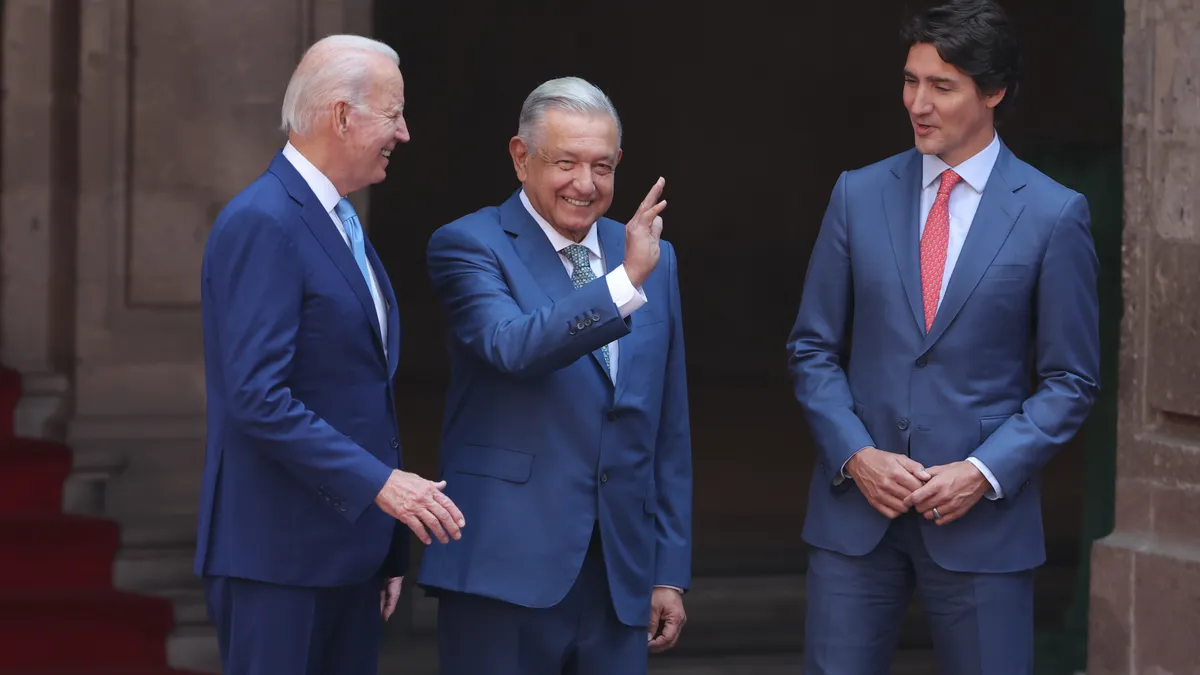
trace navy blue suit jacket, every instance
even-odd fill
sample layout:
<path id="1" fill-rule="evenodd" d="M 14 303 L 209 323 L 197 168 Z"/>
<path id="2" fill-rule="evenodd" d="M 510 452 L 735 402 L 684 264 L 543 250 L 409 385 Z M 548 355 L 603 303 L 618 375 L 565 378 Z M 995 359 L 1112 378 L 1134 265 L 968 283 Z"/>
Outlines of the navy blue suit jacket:
<path id="1" fill-rule="evenodd" d="M 646 626 L 653 585 L 690 585 L 692 482 L 684 345 L 675 253 L 664 241 L 659 265 L 642 286 L 649 301 L 623 321 L 602 277 L 576 290 L 550 241 L 516 195 L 499 207 L 485 208 L 438 229 L 428 245 L 428 270 L 447 317 L 451 378 L 447 397 L 440 462 L 447 493 L 463 511 L 467 524 L 462 540 L 426 548 L 419 576 L 421 585 L 495 598 L 522 606 L 545 608 L 560 601 L 573 585 L 598 520 L 617 618 L 631 626 Z M 608 270 L 624 260 L 624 225 L 602 217 L 596 225 Z M 604 370 L 601 346 L 620 338 L 616 386 Z"/>
<path id="2" fill-rule="evenodd" d="M 386 360 L 370 290 L 349 248 L 311 189 L 287 159 L 278 153 L 267 171 L 223 208 L 208 238 L 202 269 L 202 308 L 207 401 L 207 438 L 195 565 L 196 574 L 231 576 L 287 585 L 330 586 L 363 582 L 378 574 L 401 575 L 408 564 L 408 531 L 373 503 L 400 457 L 392 381 L 399 352 L 400 327 L 395 297 L 385 271 L 369 242 L 366 249 L 387 303 L 388 340 Z"/>
<path id="3" fill-rule="evenodd" d="M 819 451 L 803 534 L 810 544 L 850 555 L 864 555 L 878 544 L 889 523 L 849 480 L 834 486 L 836 474 L 852 454 L 866 445 L 909 455 L 926 467 L 977 457 L 995 475 L 1005 495 L 996 501 L 981 499 L 965 516 L 943 527 L 921 520 L 921 531 L 930 556 L 945 569 L 969 572 L 1003 572 L 1034 568 L 1045 559 L 1038 472 L 1079 429 L 1096 396 L 1099 369 L 1097 267 L 1086 200 L 1023 162 L 1003 145 L 932 327 L 925 332 L 921 292 L 918 227 L 922 158 L 915 149 L 859 170 L 843 173 L 836 183 L 810 261 L 798 315 L 788 343 L 790 373 Z"/>

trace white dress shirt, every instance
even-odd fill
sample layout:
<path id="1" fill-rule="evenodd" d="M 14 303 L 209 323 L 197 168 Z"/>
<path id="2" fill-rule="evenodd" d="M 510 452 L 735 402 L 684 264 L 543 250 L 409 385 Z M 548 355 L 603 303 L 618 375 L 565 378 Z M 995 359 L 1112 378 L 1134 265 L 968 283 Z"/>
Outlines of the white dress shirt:
<path id="1" fill-rule="evenodd" d="M 282 153 L 306 182 L 328 214 L 349 249 L 350 242 L 343 223 L 334 210 L 342 197 L 329 179 L 306 158 L 289 142 L 285 146 Z M 388 333 L 387 310 L 373 265 L 367 264 L 370 280 L 370 290 L 376 311 L 381 332 L 381 340 L 386 358 L 387 354 L 387 337 Z"/>
<path id="2" fill-rule="evenodd" d="M 648 301 L 647 297 L 642 290 L 633 286 L 623 265 L 606 274 L 603 252 L 599 244 L 597 231 L 594 223 L 589 229 L 583 240 L 578 243 L 588 249 L 592 270 L 597 279 L 604 278 L 608 286 L 612 299 L 622 318 L 626 318 Z M 523 189 L 519 195 L 522 203 L 531 216 L 544 232 L 559 255 L 568 275 L 572 275 L 574 270 L 573 263 L 561 252 L 567 247 L 577 243 L 567 238 L 552 227 L 532 206 Z M 610 365 L 610 377 L 615 383 L 618 369 L 619 341 L 614 341 L 608 344 Z"/>
<path id="3" fill-rule="evenodd" d="M 922 155 L 922 183 L 918 240 L 923 234 L 928 215 L 936 199 L 942 172 L 952 168 L 962 179 L 953 188 L 949 197 L 949 228 L 946 260 L 938 300 L 939 306 L 943 297 L 982 198 L 983 192 L 999 155 L 1000 147 L 998 136 L 994 134 L 992 142 L 983 150 L 955 167 L 951 167 L 935 155 Z M 967 461 L 976 466 L 988 481 L 992 488 L 985 496 L 993 500 L 1001 498 L 1004 492 L 994 475 L 981 461 L 974 457 L 968 457 Z"/>

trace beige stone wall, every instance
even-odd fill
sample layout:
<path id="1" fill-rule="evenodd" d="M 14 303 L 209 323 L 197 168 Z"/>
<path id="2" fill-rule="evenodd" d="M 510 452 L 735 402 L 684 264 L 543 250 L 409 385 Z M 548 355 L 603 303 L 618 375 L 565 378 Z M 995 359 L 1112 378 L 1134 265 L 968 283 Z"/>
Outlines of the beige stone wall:
<path id="1" fill-rule="evenodd" d="M 216 646 L 191 569 L 196 506 L 203 458 L 204 386 L 198 288 L 203 247 L 211 222 L 224 203 L 265 168 L 285 139 L 278 130 L 279 106 L 288 77 L 302 51 L 317 37 L 339 32 L 371 33 L 371 0 L 208 0 L 200 3 L 151 0 L 84 0 L 79 3 L 11 0 L 3 3 L 3 184 L 0 223 L 0 362 L 23 372 L 27 391 L 18 420 L 23 434 L 66 438 L 74 450 L 75 468 L 64 497 L 68 511 L 100 514 L 120 521 L 125 542 L 115 571 L 117 585 L 176 598 L 180 624 L 169 650 L 174 665 L 212 671 Z"/>
<path id="2" fill-rule="evenodd" d="M 1122 335 L 1116 532 L 1094 549 L 1088 675 L 1180 675 L 1200 672 L 1200 497 L 1200 38 L 1200 4 L 1194 0 L 1126 0 L 1125 75 L 1125 311 Z"/>

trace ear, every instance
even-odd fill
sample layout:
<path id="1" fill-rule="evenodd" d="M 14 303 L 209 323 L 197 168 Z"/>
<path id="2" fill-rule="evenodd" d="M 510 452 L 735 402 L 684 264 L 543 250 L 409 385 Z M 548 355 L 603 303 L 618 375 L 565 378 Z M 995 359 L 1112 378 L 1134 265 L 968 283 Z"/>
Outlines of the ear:
<path id="1" fill-rule="evenodd" d="M 1005 97 L 1007 90 L 1006 88 L 1001 88 L 993 92 L 984 96 L 985 105 L 989 108 L 994 110 Z"/>
<path id="2" fill-rule="evenodd" d="M 623 155 L 623 150 L 620 148 L 618 148 L 613 165 L 615 169 L 619 164 Z"/>
<path id="3" fill-rule="evenodd" d="M 531 155 L 530 151 L 524 140 L 517 136 L 510 138 L 509 149 L 512 158 L 515 172 L 519 181 L 524 184 L 528 174 L 527 165 Z"/>
<path id="4" fill-rule="evenodd" d="M 334 104 L 331 121 L 334 126 L 334 132 L 340 138 L 344 138 L 348 132 L 350 113 L 350 105 L 344 101 L 339 101 Z"/>

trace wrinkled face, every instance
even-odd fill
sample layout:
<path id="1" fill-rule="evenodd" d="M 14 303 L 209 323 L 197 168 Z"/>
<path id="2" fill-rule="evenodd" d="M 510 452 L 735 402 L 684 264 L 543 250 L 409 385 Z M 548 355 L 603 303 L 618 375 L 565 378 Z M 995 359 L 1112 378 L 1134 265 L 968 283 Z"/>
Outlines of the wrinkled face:
<path id="1" fill-rule="evenodd" d="M 371 72 L 368 89 L 360 106 L 339 105 L 337 116 L 342 125 L 340 132 L 348 193 L 382 181 L 385 177 L 391 154 L 397 144 L 407 142 L 410 138 L 404 115 L 404 82 L 399 69 L 381 55 Z"/>
<path id="2" fill-rule="evenodd" d="M 937 155 L 950 166 L 956 166 L 989 146 L 994 134 L 994 109 L 1004 97 L 1005 90 L 986 95 L 980 91 L 971 77 L 952 65 L 943 61 L 933 44 L 919 43 L 910 48 L 904 71 L 903 100 L 914 130 L 916 148 L 923 154 Z"/>
<path id="3" fill-rule="evenodd" d="M 518 178 L 535 210 L 560 233 L 574 241 L 581 241 L 593 224 L 607 212 L 612 200 L 616 167 L 621 157 L 616 123 L 610 116 L 577 114 L 553 109 L 546 112 L 532 149 L 519 136 L 510 140 L 510 150 Z"/>

